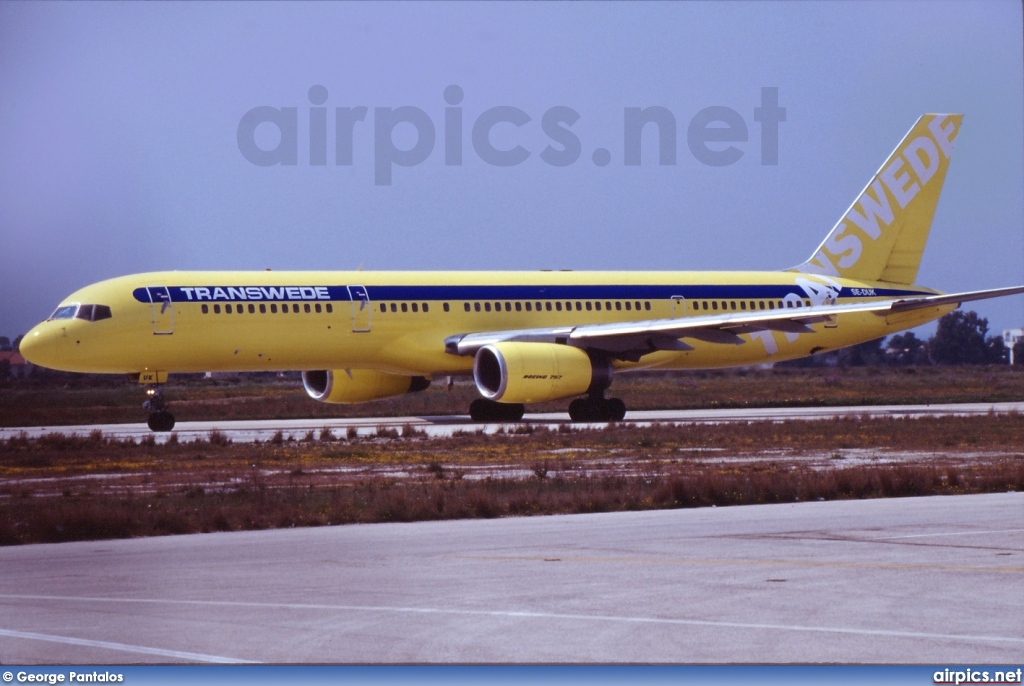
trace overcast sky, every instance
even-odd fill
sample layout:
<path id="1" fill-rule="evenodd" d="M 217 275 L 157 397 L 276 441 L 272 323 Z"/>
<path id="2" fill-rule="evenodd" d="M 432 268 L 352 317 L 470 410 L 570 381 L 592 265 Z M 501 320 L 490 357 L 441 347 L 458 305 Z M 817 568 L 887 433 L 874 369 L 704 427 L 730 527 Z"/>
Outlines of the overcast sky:
<path id="1" fill-rule="evenodd" d="M 0 3 L 0 335 L 23 334 L 76 288 L 126 273 L 171 269 L 592 269 L 652 270 L 779 269 L 803 263 L 921 113 L 962 112 L 965 116 L 918 281 L 946 292 L 1024 284 L 1024 87 L 1021 2 L 652 3 L 253 3 Z M 687 131 L 696 114 L 708 107 L 730 108 L 742 119 L 747 141 L 707 144 L 715 152 L 732 146 L 741 154 L 730 164 L 711 166 L 692 152 Z M 645 128 L 640 165 L 625 165 L 625 109 L 658 106 L 676 121 L 675 164 L 661 164 L 655 126 Z M 775 88 L 786 119 L 778 124 L 777 165 L 762 153 L 763 126 L 754 118 L 765 88 Z M 492 108 L 517 108 L 529 121 L 496 123 L 490 131 L 490 149 L 517 151 L 518 163 L 501 167 L 473 138 Z M 1024 325 L 1024 296 L 971 305 L 997 330 Z M 267 122 L 245 129 L 269 110 L 295 114 L 295 137 Z M 260 151 L 291 164 L 258 165 L 239 145 L 246 136 Z M 367 107 L 363 121 L 336 126 L 336 109 Z M 311 107 L 324 108 L 327 137 L 310 128 Z"/>

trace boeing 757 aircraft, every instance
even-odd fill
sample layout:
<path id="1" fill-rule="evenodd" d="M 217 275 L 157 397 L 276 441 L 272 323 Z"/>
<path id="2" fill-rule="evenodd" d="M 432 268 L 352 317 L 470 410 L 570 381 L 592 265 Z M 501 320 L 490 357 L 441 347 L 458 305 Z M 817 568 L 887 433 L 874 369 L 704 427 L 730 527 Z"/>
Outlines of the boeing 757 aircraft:
<path id="1" fill-rule="evenodd" d="M 472 375 L 481 397 L 468 408 L 475 421 L 519 421 L 527 404 L 573 397 L 568 410 L 573 421 L 622 420 L 627 409 L 621 399 L 604 397 L 615 374 L 634 370 L 730 367 L 798 358 L 871 340 L 935 320 L 965 302 L 1024 292 L 1024 286 L 945 295 L 914 283 L 963 115 L 927 113 L 918 120 L 806 262 L 789 270 L 750 272 L 160 272 L 119 277 L 93 284 L 73 293 L 23 339 L 20 353 L 34 364 L 66 371 L 132 374 L 149 387 L 149 427 L 155 431 L 170 431 L 174 423 L 160 392 L 171 372 L 299 370 L 308 395 L 327 403 L 356 403 L 422 390 L 439 376 Z"/>

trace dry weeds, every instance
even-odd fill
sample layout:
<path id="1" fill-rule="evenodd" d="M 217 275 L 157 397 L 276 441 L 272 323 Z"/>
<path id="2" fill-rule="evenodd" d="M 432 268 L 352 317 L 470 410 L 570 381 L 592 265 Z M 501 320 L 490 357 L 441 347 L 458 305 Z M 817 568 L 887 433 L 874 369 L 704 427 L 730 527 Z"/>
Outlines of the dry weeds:
<path id="1" fill-rule="evenodd" d="M 1024 416 L 1010 415 L 965 418 L 853 419 L 710 425 L 658 425 L 643 428 L 613 424 L 596 431 L 521 425 L 499 435 L 470 431 L 447 438 L 428 438 L 411 427 L 381 429 L 371 436 L 339 436 L 328 431 L 310 432 L 308 440 L 289 441 L 278 435 L 260 444 L 234 444 L 218 431 L 194 442 L 113 440 L 96 431 L 84 438 L 56 433 L 34 440 L 21 435 L 0 443 L 0 544 L 9 544 L 331 524 L 628 510 L 1016 490 L 1024 489 Z"/>

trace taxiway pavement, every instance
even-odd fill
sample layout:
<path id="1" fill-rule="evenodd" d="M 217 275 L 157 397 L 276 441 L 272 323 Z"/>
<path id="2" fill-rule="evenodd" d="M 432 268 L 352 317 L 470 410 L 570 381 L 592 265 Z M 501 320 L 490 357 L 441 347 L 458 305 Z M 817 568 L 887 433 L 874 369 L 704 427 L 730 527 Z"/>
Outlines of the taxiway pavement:
<path id="1" fill-rule="evenodd" d="M 358 525 L 0 548 L 0 662 L 31 664 L 167 662 L 384 663 L 587 663 L 852 662 L 857 663 L 1018 664 L 1024 651 L 1024 493 L 997 494 L 418 523 Z"/>

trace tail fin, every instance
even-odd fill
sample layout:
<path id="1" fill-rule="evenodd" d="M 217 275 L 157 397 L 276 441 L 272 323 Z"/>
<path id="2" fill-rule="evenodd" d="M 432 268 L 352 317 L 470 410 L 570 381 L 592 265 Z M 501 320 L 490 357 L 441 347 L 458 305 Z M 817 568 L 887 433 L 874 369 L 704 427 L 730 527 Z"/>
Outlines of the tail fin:
<path id="1" fill-rule="evenodd" d="M 825 239 L 809 260 L 791 271 L 871 281 L 881 281 L 908 285 L 914 283 L 963 115 L 957 114 L 924 114 L 915 124 Z"/>

